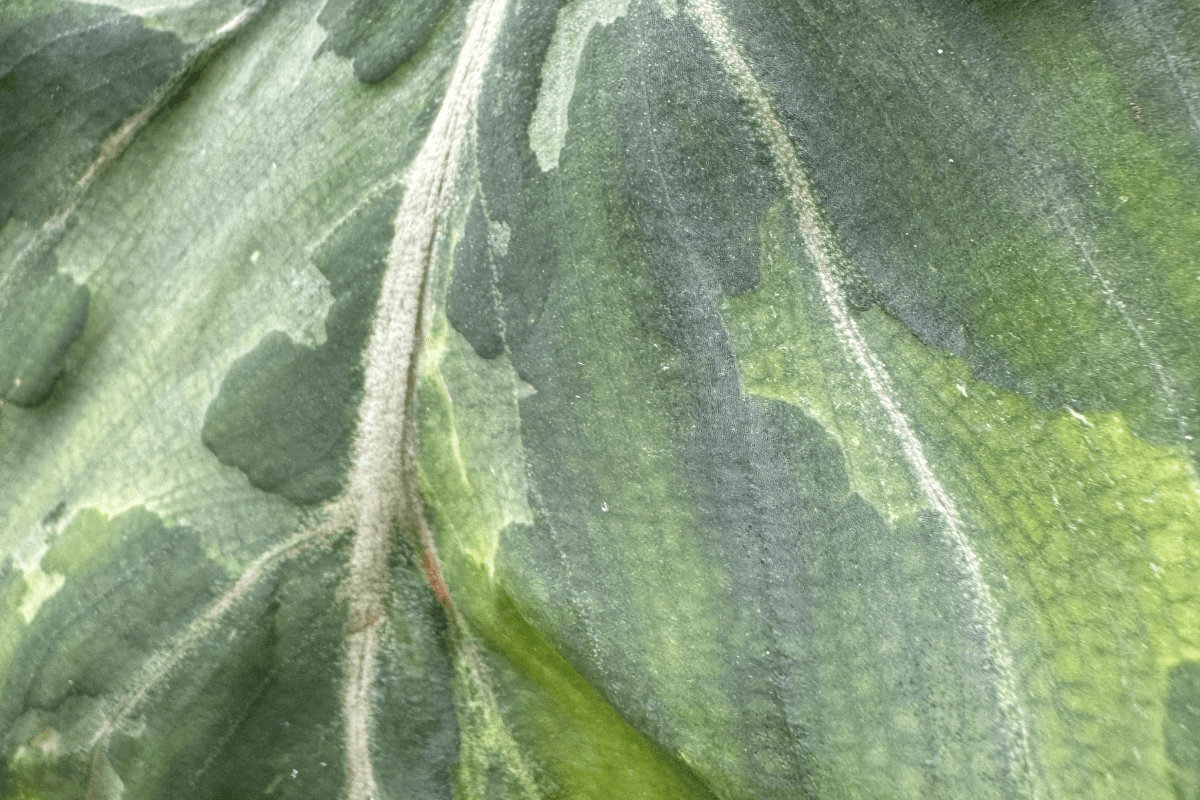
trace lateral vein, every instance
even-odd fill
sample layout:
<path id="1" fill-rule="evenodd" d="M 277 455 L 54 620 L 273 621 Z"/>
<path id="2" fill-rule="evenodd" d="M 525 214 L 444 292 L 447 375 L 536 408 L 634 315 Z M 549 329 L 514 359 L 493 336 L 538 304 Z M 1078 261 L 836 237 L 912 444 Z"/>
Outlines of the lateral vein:
<path id="1" fill-rule="evenodd" d="M 64 204 L 42 224 L 38 231 L 15 258 L 18 265 L 37 258 L 57 244 L 65 233 L 68 221 L 86 197 L 88 191 L 103 172 L 126 151 L 140 133 L 168 103 L 188 78 L 204 67 L 221 49 L 227 45 L 262 12 L 270 0 L 255 0 L 194 46 L 171 77 L 152 93 L 146 105 L 127 118 L 101 143 L 98 155 L 87 167 L 71 188 Z"/>
<path id="2" fill-rule="evenodd" d="M 93 768 L 88 787 L 92 787 L 98 779 L 97 765 L 102 763 L 109 736 L 123 727 L 146 698 L 163 685 L 178 665 L 196 649 L 197 645 L 218 630 L 218 624 L 264 580 L 285 563 L 311 547 L 326 543 L 334 533 L 328 526 L 320 525 L 313 529 L 297 535 L 267 551 L 252 562 L 234 583 L 189 624 L 170 646 L 151 655 L 128 685 L 126 691 L 108 703 L 88 744 L 91 751 Z"/>
<path id="3" fill-rule="evenodd" d="M 809 258 L 816 268 L 825 302 L 846 355 L 860 369 L 884 413 L 925 498 L 944 518 L 960 571 L 966 576 L 975 623 L 985 639 L 988 656 L 997 672 L 999 706 L 1007 726 L 1009 771 L 1030 797 L 1036 794 L 1031 777 L 1033 770 L 1024 710 L 1019 701 L 1011 656 L 1000 631 L 995 602 L 982 574 L 981 562 L 971 546 L 954 500 L 939 482 L 908 419 L 897 402 L 888 372 L 871 350 L 850 311 L 838 274 L 844 259 L 834 233 L 823 216 L 796 147 L 777 116 L 768 97 L 735 40 L 729 24 L 714 0 L 692 0 L 688 11 L 703 32 L 770 149 L 779 178 L 785 186 Z"/>

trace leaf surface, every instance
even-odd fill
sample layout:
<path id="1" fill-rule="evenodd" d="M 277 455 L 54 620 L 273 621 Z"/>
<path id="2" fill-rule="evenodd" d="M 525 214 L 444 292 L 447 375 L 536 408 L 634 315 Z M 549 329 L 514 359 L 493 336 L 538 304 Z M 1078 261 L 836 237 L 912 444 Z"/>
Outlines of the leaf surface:
<path id="1" fill-rule="evenodd" d="M 0 797 L 678 798 L 1200 798 L 1200 607 L 1194 590 L 1200 528 L 1200 249 L 1200 9 L 1189 3 L 722 3 L 712 0 L 223 2 L 11 3 L 0 15 L 0 418 Z"/>

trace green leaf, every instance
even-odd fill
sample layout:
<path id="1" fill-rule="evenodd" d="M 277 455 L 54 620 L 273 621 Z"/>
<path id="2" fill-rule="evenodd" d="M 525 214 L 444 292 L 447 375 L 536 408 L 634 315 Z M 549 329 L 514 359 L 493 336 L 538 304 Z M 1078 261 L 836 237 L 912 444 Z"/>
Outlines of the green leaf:
<path id="1" fill-rule="evenodd" d="M 1200 7 L 1187 1 L 1118 2 L 577 0 L 555 3 L 334 0 L 169 0 L 165 4 L 15 1 L 0 13 L 0 798 L 632 798 L 1200 798 L 1200 348 Z"/>

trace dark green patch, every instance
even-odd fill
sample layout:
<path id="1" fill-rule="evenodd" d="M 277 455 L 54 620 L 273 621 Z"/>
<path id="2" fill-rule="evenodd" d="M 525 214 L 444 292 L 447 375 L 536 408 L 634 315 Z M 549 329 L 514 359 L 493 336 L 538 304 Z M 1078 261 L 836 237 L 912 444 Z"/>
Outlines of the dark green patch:
<path id="1" fill-rule="evenodd" d="M 139 507 L 108 520 L 97 512 L 83 511 L 58 535 L 40 563 L 44 572 L 69 576 L 69 582 L 42 607 L 14 661 L 0 705 L 0 721 L 11 721 L 16 707 L 52 710 L 74 695 L 98 697 L 118 689 L 151 650 L 180 629 L 181 621 L 214 596 L 215 589 L 225 578 L 224 572 L 205 556 L 195 532 L 183 527 L 165 527 L 157 516 Z"/>
<path id="2" fill-rule="evenodd" d="M 1153 252 L 1161 231 L 1145 235 L 1129 226 L 1117 209 L 1124 200 L 1152 198 L 1161 179 L 1137 192 L 1138 174 L 1167 148 L 1195 163 L 1179 146 L 1140 135 L 1118 80 L 1145 71 L 1131 56 L 1127 61 L 1106 43 L 1140 35 L 1133 17 L 1157 15 L 1110 12 L 1113 5 L 1039 2 L 1004 17 L 985 17 L 977 8 L 949 0 L 924 6 L 882 2 L 865 15 L 860 8 L 834 4 L 810 8 L 783 1 L 727 9 L 748 57 L 799 153 L 861 283 L 848 288 L 857 305 L 878 303 L 929 345 L 950 349 L 965 360 L 977 377 L 1033 397 L 1046 408 L 1123 409 L 1142 435 L 1179 442 L 1181 419 L 1195 416 L 1150 365 L 1164 361 L 1168 377 L 1188 374 L 1174 322 L 1186 318 L 1146 275 L 1194 274 L 1194 249 Z M 1067 125 L 1060 124 L 1064 111 L 1079 104 L 1081 113 Z M 1064 36 L 1080 37 L 1082 47 L 1063 45 Z M 1195 172 L 1182 176 L 1196 196 Z M 1054 75 L 1035 74 L 1041 61 Z M 1174 208 L 1190 220 L 1188 203 Z"/>
<path id="3" fill-rule="evenodd" d="M 343 408 L 326 406 L 326 396 L 314 387 L 314 381 L 333 386 L 343 397 L 356 389 L 355 377 L 345 364 L 331 363 L 323 349 L 294 344 L 284 333 L 273 332 L 230 368 L 217 398 L 210 405 L 202 432 L 203 441 L 223 463 L 241 468 L 253 485 L 300 503 L 314 503 L 335 496 L 341 489 L 348 443 L 353 432 L 354 416 Z"/>
<path id="4" fill-rule="evenodd" d="M 53 255 L 48 253 L 26 265 L 17 264 L 6 280 L 0 279 L 0 398 L 23 407 L 33 407 L 44 401 L 64 369 L 67 349 L 82 335 L 87 319 L 90 293 L 86 286 L 77 285 L 70 277 L 57 272 Z"/>
<path id="5" fill-rule="evenodd" d="M 494 358 L 504 352 L 503 326 L 498 306 L 495 259 L 489 246 L 487 218 L 479 198 L 471 206 L 462 236 L 455 250 L 454 261 L 455 268 L 451 276 L 446 305 L 446 316 L 451 325 L 462 334 L 481 358 Z"/>
<path id="6" fill-rule="evenodd" d="M 316 347 L 296 344 L 280 332 L 271 333 L 230 368 L 220 392 L 208 408 L 201 438 L 222 462 L 243 470 L 252 484 L 301 504 L 316 503 L 338 495 L 345 479 L 363 383 L 362 351 L 368 339 L 402 188 L 395 188 L 369 203 L 342 226 L 314 256 L 314 262 L 326 277 L 334 300 L 325 322 L 326 342 Z"/>
<path id="7" fill-rule="evenodd" d="M 1175 768 L 1173 779 L 1176 796 L 1180 800 L 1195 800 L 1200 797 L 1200 662 L 1184 661 L 1174 667 L 1170 672 L 1166 709 L 1167 713 L 1163 731 L 1168 755 Z"/>
<path id="8" fill-rule="evenodd" d="M 644 23 L 632 37 L 630 59 L 618 90 L 627 108 L 621 133 L 627 146 L 623 160 L 626 199 L 639 226 L 649 262 L 688 274 L 697 291 L 710 295 L 716 292 L 733 295 L 753 290 L 758 283 L 759 223 L 768 206 L 781 194 L 770 154 L 755 133 L 723 71 L 707 55 L 706 43 L 695 33 L 684 29 L 672 31 L 657 21 L 657 9 L 633 15 Z M 686 297 L 677 297 L 668 314 L 685 313 Z M 679 68 L 690 61 L 691 69 Z"/>
<path id="9" fill-rule="evenodd" d="M 60 501 L 44 515 L 41 521 L 42 527 L 47 530 L 51 530 L 60 520 L 67 509 L 67 505 L 65 501 Z"/>
<path id="10" fill-rule="evenodd" d="M 174 34 L 145 28 L 140 19 L 107 6 L 54 0 L 44 3 L 36 15 L 6 25 L 0 21 L 0 227 L 13 215 L 38 225 L 61 205 L 73 185 L 99 153 L 100 144 L 118 125 L 144 107 L 157 89 L 171 78 L 184 58 L 185 46 Z"/>
<path id="11" fill-rule="evenodd" d="M 342 677 L 342 637 L 344 620 L 336 597 L 345 553 L 315 552 L 297 558 L 266 579 L 238 609 L 228 626 L 229 633 L 208 647 L 172 681 L 170 693 L 148 713 L 145 733 L 115 740 L 108 755 L 114 767 L 127 783 L 144 786 L 144 797 L 206 800 L 266 796 L 299 799 L 336 796 L 344 786 L 340 681 Z"/>
<path id="12" fill-rule="evenodd" d="M 434 36 L 438 27 L 454 10 L 463 4 L 459 0 L 329 0 L 318 17 L 318 22 L 330 33 L 316 55 L 329 48 L 341 57 L 353 59 L 354 74 L 363 83 L 374 83 L 383 80 L 422 49 Z"/>
<path id="13" fill-rule="evenodd" d="M 80 512 L 56 539 L 40 563 L 43 571 L 69 576 L 66 585 L 43 605 L 17 645 L 0 698 L 0 746 L 3 750 L 8 783 L 40 782 L 43 775 L 74 774 L 71 755 L 44 761 L 19 748 L 44 736 L 61 743 L 61 752 L 79 751 L 98 723 L 99 698 L 120 696 L 127 687 L 127 681 L 153 652 L 179 633 L 196 610 L 212 600 L 227 575 L 205 556 L 196 533 L 182 527 L 165 527 L 156 515 L 137 507 L 110 520 L 93 511 Z"/>
<path id="14" fill-rule="evenodd" d="M 202 551 L 198 535 L 184 527 L 167 527 L 152 513 L 138 507 L 111 519 L 89 509 L 75 516 L 40 562 L 43 570 L 68 577 L 62 589 L 47 601 L 21 639 L 0 700 L 0 742 L 4 759 L 0 782 L 6 797 L 75 798 L 84 796 L 115 797 L 211 799 L 273 795 L 296 798 L 335 796 L 344 785 L 340 699 L 343 616 L 336 597 L 346 555 L 338 549 L 308 551 L 263 572 L 211 626 L 181 645 L 180 635 L 233 581 Z M 105 721 L 119 722 L 107 737 L 94 737 Z M 113 717 L 123 707 L 128 717 Z"/>

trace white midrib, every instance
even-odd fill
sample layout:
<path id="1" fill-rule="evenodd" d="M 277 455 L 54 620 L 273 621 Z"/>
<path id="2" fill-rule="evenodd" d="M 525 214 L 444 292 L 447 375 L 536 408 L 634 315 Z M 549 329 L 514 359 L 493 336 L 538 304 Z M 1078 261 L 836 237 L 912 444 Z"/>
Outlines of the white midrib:
<path id="1" fill-rule="evenodd" d="M 415 480 L 415 428 L 410 414 L 417 350 L 424 335 L 422 310 L 427 274 L 451 203 L 464 144 L 473 126 L 484 70 L 501 26 L 506 0 L 474 0 L 467 14 L 465 37 L 448 82 L 445 99 L 422 147 L 405 174 L 406 190 L 396 220 L 378 307 L 365 357 L 364 394 L 345 493 L 326 507 L 332 512 L 320 525 L 261 556 L 168 647 L 151 657 L 124 693 L 110 702 L 90 741 L 94 762 L 88 794 L 96 794 L 104 750 L 110 734 L 124 725 L 146 697 L 168 680 L 171 673 L 242 599 L 274 569 L 309 546 L 323 542 L 340 531 L 353 529 L 354 537 L 348 573 L 342 587 L 348 603 L 343 700 L 346 770 L 345 800 L 374 800 L 379 797 L 371 760 L 372 694 L 376 654 L 390 590 L 388 565 L 393 534 L 407 522 L 418 527 L 430 581 L 442 602 L 449 604 L 434 543 L 423 518 Z M 89 182 L 129 143 L 151 114 L 144 112 L 125 124 L 81 182 Z M 219 30 L 224 39 L 253 16 L 244 11 Z"/>
<path id="2" fill-rule="evenodd" d="M 417 349 L 423 337 L 421 308 L 427 274 L 440 236 L 440 226 L 453 200 L 460 157 L 473 123 L 484 70 L 502 24 L 506 0 L 474 0 L 467 15 L 465 36 L 447 86 L 446 96 L 422 148 L 405 173 L 406 192 L 397 216 L 377 313 L 365 357 L 364 396 L 345 493 L 326 508 L 332 512 L 322 523 L 260 556 L 169 645 L 149 657 L 124 691 L 105 703 L 88 743 L 92 766 L 86 796 L 90 799 L 101 795 L 109 737 L 125 725 L 147 697 L 167 684 L 172 673 L 269 574 L 302 551 L 350 528 L 355 534 L 348 574 L 343 586 L 348 602 L 343 705 L 346 759 L 345 800 L 374 800 L 378 795 L 371 760 L 372 689 L 376 654 L 389 591 L 388 566 L 393 531 L 405 522 L 416 521 L 425 555 L 425 569 L 440 600 L 450 606 L 434 543 L 420 509 L 415 478 L 414 426 L 410 415 Z M 102 143 L 99 155 L 77 181 L 77 190 L 65 206 L 49 219 L 17 258 L 31 258 L 53 245 L 90 186 L 127 148 L 165 102 L 187 71 L 251 22 L 268 0 L 257 0 L 222 25 L 196 49 L 183 69 L 142 109 L 128 119 Z"/>
<path id="3" fill-rule="evenodd" d="M 393 537 L 400 526 L 415 523 L 420 532 L 431 581 L 439 580 L 436 550 L 421 517 L 415 482 L 415 427 L 411 415 L 417 352 L 424 335 L 427 276 L 447 214 L 453 202 L 461 156 L 474 122 L 484 71 L 501 27 L 506 0 L 474 0 L 468 12 L 463 42 L 447 86 L 445 98 L 423 146 L 405 173 L 405 194 L 395 221 L 395 234 L 388 257 L 378 306 L 365 356 L 364 392 L 346 491 L 337 504 L 338 522 L 354 529 L 355 537 L 344 587 L 348 605 L 343 703 L 346 757 L 346 800 L 368 800 L 379 797 L 371 760 L 372 696 L 376 657 L 390 589 L 388 566 Z"/>
<path id="4" fill-rule="evenodd" d="M 1029 777 L 1032 767 L 1025 714 L 1017 693 L 1012 661 L 1000 630 L 994 600 L 982 574 L 981 564 L 965 534 L 957 506 L 936 477 L 909 422 L 897 402 L 888 373 L 871 350 L 851 314 L 835 269 L 843 259 L 836 238 L 822 215 L 797 149 L 773 110 L 768 97 L 734 38 L 729 24 L 713 0 L 692 0 L 689 10 L 712 47 L 739 96 L 749 106 L 752 119 L 771 150 L 778 176 L 785 186 L 808 255 L 817 270 L 825 303 L 846 354 L 864 375 L 876 401 L 881 407 L 927 502 L 944 517 L 960 570 L 967 578 L 972 610 L 978 627 L 985 638 L 988 656 L 997 672 L 999 702 L 1007 728 L 1009 768 L 1015 780 L 1026 782 L 1026 797 L 1037 793 Z"/>

